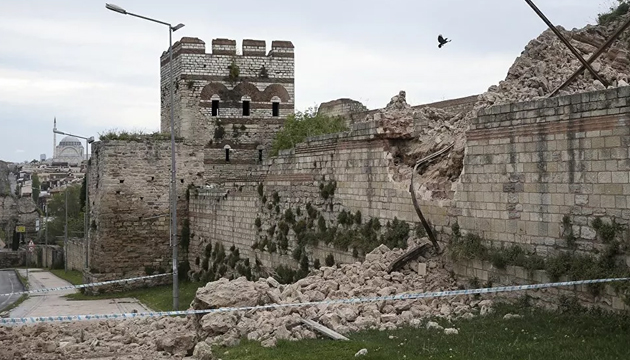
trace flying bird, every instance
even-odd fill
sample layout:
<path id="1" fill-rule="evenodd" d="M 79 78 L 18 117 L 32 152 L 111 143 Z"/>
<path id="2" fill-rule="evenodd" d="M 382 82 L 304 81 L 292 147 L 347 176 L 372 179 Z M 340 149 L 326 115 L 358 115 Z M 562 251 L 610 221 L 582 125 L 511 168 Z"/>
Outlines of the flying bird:
<path id="1" fill-rule="evenodd" d="M 447 38 L 445 38 L 440 34 L 438 37 L 438 41 L 439 43 L 438 48 L 440 48 L 447 43 L 451 41 Z"/>

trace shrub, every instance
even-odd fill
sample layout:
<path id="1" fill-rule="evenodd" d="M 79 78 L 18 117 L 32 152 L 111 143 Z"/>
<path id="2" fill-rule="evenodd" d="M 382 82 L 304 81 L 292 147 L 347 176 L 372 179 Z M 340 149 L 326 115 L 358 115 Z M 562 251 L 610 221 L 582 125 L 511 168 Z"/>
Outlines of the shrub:
<path id="1" fill-rule="evenodd" d="M 326 266 L 331 267 L 335 264 L 334 256 L 331 254 L 330 254 L 326 256 L 325 261 Z"/>
<path id="2" fill-rule="evenodd" d="M 357 225 L 361 225 L 362 223 L 362 216 L 361 211 L 358 210 L 355 214 L 354 219 L 354 221 Z"/>
<path id="3" fill-rule="evenodd" d="M 331 117 L 317 113 L 317 108 L 310 108 L 303 112 L 297 111 L 293 114 L 287 117 L 284 123 L 283 129 L 277 133 L 272 143 L 271 155 L 276 156 L 280 150 L 293 148 L 297 144 L 302 142 L 309 136 L 316 136 L 347 131 L 348 129 L 344 119 L 340 117 Z"/>
<path id="4" fill-rule="evenodd" d="M 263 192 L 264 190 L 263 183 L 259 183 L 259 184 L 257 188 L 258 193 L 261 198 L 264 194 Z"/>
<path id="5" fill-rule="evenodd" d="M 321 266 L 320 261 L 319 259 L 315 259 L 313 263 L 313 267 L 316 269 L 320 269 Z"/>
<path id="6" fill-rule="evenodd" d="M 216 140 L 220 140 L 224 138 L 225 132 L 225 130 L 220 124 L 216 126 L 214 132 L 214 139 Z"/>
<path id="7" fill-rule="evenodd" d="M 410 227 L 406 222 L 398 220 L 396 216 L 391 224 L 389 221 L 387 225 L 387 229 L 383 237 L 383 243 L 391 249 L 395 248 L 406 249 L 407 247 L 407 240 L 409 236 Z"/>
<path id="8" fill-rule="evenodd" d="M 258 216 L 255 221 L 255 226 L 260 230 L 262 223 L 260 218 Z"/>
<path id="9" fill-rule="evenodd" d="M 326 232 L 327 226 L 326 227 L 326 222 L 322 215 L 320 214 L 318 218 L 318 228 L 320 233 L 322 233 Z"/>
<path id="10" fill-rule="evenodd" d="M 286 222 L 291 224 L 295 223 L 295 217 L 291 209 L 290 208 L 286 210 L 284 215 L 285 219 Z"/>
<path id="11" fill-rule="evenodd" d="M 607 24 L 615 20 L 628 13 L 630 9 L 630 2 L 627 0 L 618 0 L 619 5 L 615 7 L 616 6 L 611 6 L 608 12 L 599 14 L 598 17 L 598 24 L 603 25 Z"/>

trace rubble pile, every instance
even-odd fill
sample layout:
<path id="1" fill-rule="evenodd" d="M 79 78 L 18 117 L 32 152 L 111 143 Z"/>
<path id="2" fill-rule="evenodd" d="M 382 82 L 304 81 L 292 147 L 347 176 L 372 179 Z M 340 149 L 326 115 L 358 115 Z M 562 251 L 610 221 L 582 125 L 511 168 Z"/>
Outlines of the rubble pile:
<path id="1" fill-rule="evenodd" d="M 490 87 L 487 92 L 481 95 L 475 107 L 477 109 L 484 107 L 518 101 L 525 101 L 541 98 L 551 93 L 573 74 L 582 64 L 549 28 L 541 34 L 538 38 L 531 40 L 509 70 L 505 79 L 498 84 Z M 591 64 L 595 71 L 610 84 L 609 88 L 627 86 L 630 81 L 630 37 L 627 31 L 618 39 L 596 60 Z M 582 56 L 586 60 L 627 20 L 630 13 L 606 25 L 589 25 L 581 29 L 575 29 L 568 31 L 561 27 L 557 27 Z M 602 90 L 607 89 L 604 85 L 593 77 L 587 69 L 576 80 L 560 91 L 558 95 L 566 95 L 575 93 Z"/>
<path id="2" fill-rule="evenodd" d="M 510 68 L 505 79 L 479 96 L 472 110 L 455 113 L 440 109 L 425 107 L 417 109 L 406 104 L 404 91 L 395 96 L 385 108 L 367 116 L 364 121 L 379 121 L 379 128 L 386 138 L 410 139 L 392 150 L 390 171 L 393 180 L 403 183 L 409 181 L 415 162 L 453 143 L 452 150 L 419 170 L 420 176 L 416 184 L 416 192 L 425 200 L 439 200 L 452 198 L 451 186 L 462 173 L 466 132 L 469 128 L 471 120 L 476 117 L 479 110 L 495 105 L 539 99 L 543 98 L 551 93 L 583 65 L 549 28 L 535 39 L 529 42 L 521 54 Z M 610 84 L 609 88 L 627 86 L 630 82 L 630 31 L 626 30 L 591 66 Z M 586 60 L 630 17 L 629 13 L 605 25 L 589 25 L 581 29 L 566 30 L 561 27 L 557 27 Z M 604 85 L 586 70 L 560 92 L 559 96 L 606 89 Z"/>
<path id="3" fill-rule="evenodd" d="M 60 323 L 41 323 L 30 325 L 0 327 L 0 359 L 77 359 L 106 357 L 113 356 L 117 359 L 138 360 L 150 358 L 156 360 L 181 358 L 192 355 L 195 344 L 195 333 L 190 320 L 186 318 L 166 317 L 158 319 L 143 318 L 124 320 L 92 321 Z"/>
<path id="4" fill-rule="evenodd" d="M 368 329 L 388 330 L 406 325 L 423 326 L 423 320 L 429 317 L 460 318 L 471 318 L 476 313 L 490 312 L 491 300 L 479 301 L 467 296 L 460 297 L 370 302 L 351 304 L 326 304 L 297 307 L 282 307 L 265 310 L 253 310 L 233 312 L 218 312 L 195 316 L 195 326 L 199 339 L 209 345 L 235 345 L 242 338 L 261 342 L 263 346 L 274 347 L 278 339 L 297 340 L 317 337 L 316 333 L 302 323 L 302 319 L 313 320 L 341 334 Z M 387 266 L 405 251 L 397 249 L 389 250 L 384 244 L 366 256 L 365 262 L 322 268 L 314 271 L 307 277 L 292 285 L 280 285 L 273 277 L 252 282 L 242 278 L 231 281 L 224 279 L 210 283 L 199 289 L 192 305 L 194 309 L 213 309 L 227 307 L 246 307 L 263 305 L 317 302 L 328 300 L 354 298 L 368 298 L 398 294 L 453 290 L 458 287 L 443 267 L 440 259 L 425 260 L 426 267 L 412 261 L 400 272 L 386 273 Z"/>
<path id="5" fill-rule="evenodd" d="M 428 317 L 450 319 L 471 318 L 478 314 L 483 315 L 492 311 L 492 301 L 476 299 L 470 295 L 458 297 L 370 302 L 350 304 L 329 304 L 218 312 L 180 317 L 146 318 L 66 323 L 43 323 L 32 325 L 0 327 L 0 359 L 77 359 L 113 356 L 117 359 L 212 359 L 210 348 L 215 345 L 235 345 L 244 338 L 261 342 L 263 346 L 272 347 L 281 339 L 296 340 L 319 337 L 316 333 L 302 323 L 302 319 L 312 320 L 342 334 L 368 329 L 388 330 L 403 326 L 430 327 Z M 363 263 L 345 264 L 313 270 L 309 276 L 293 284 L 281 285 L 273 277 L 252 282 L 243 277 L 234 280 L 220 279 L 198 289 L 191 307 L 195 309 L 211 309 L 279 304 L 290 304 L 352 298 L 368 298 L 398 294 L 453 290 L 459 288 L 443 266 L 441 258 L 421 259 L 409 263 L 399 272 L 388 274 L 385 270 L 389 264 L 403 254 L 404 250 L 397 249 L 391 250 L 383 244 L 368 255 Z"/>

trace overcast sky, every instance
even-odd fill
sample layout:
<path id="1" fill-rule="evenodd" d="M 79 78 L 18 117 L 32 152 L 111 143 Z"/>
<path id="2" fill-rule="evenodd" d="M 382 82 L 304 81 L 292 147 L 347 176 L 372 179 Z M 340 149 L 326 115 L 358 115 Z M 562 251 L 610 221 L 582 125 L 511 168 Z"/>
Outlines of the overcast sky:
<path id="1" fill-rule="evenodd" d="M 477 94 L 504 78 L 509 67 L 530 39 L 537 37 L 547 27 L 522 0 L 380 0 L 276 0 L 272 2 L 253 0 L 225 1 L 171 0 L 110 0 L 131 12 L 187 26 L 177 32 L 174 41 L 184 36 L 197 37 L 209 44 L 213 38 L 231 38 L 240 43 L 243 38 L 267 40 L 269 49 L 271 40 L 291 40 L 295 46 L 296 109 L 301 110 L 325 101 L 346 97 L 361 101 L 370 109 L 382 107 L 400 90 L 406 90 L 409 104 L 418 104 Z M 17 162 L 52 155 L 52 122 L 56 115 L 59 130 L 85 136 L 95 136 L 111 129 L 159 131 L 159 55 L 168 48 L 168 31 L 166 27 L 106 10 L 104 0 L 0 0 L 0 159 Z M 537 0 L 537 4 L 554 23 L 570 29 L 595 22 L 597 14 L 608 7 L 614 0 Z M 441 33 L 453 41 L 444 48 L 438 50 L 436 36 Z"/>

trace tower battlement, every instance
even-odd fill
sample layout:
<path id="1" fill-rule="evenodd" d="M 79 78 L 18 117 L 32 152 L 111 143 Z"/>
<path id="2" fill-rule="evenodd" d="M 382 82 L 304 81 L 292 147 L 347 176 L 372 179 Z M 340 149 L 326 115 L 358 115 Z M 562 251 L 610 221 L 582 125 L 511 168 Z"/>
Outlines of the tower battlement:
<path id="1" fill-rule="evenodd" d="M 257 164 L 264 157 L 276 132 L 281 128 L 285 118 L 294 112 L 294 44 L 290 41 L 273 40 L 269 49 L 265 40 L 243 39 L 239 52 L 236 40 L 224 38 L 213 38 L 207 53 L 206 43 L 199 38 L 183 37 L 173 45 L 173 77 L 175 82 L 174 101 L 175 133 L 191 143 L 207 146 L 207 154 L 212 164 Z M 165 50 L 160 58 L 161 66 L 161 94 L 162 108 L 161 127 L 163 132 L 170 132 L 170 102 L 169 85 L 171 78 L 171 68 L 169 52 Z M 234 152 L 233 156 L 226 153 L 226 146 Z"/>
<path id="2" fill-rule="evenodd" d="M 241 53 L 237 53 L 237 44 L 236 40 L 221 38 L 213 39 L 211 43 L 211 52 L 206 54 L 206 43 L 202 40 L 198 38 L 188 37 L 184 37 L 173 44 L 173 56 L 174 60 L 182 54 L 201 54 L 213 56 L 231 56 L 254 57 L 277 57 L 294 58 L 294 46 L 291 41 L 287 41 L 275 40 L 271 42 L 271 49 L 267 53 L 267 45 L 265 40 L 243 39 L 241 46 Z M 168 64 L 169 54 L 168 50 L 162 53 L 161 58 L 161 66 Z"/>

